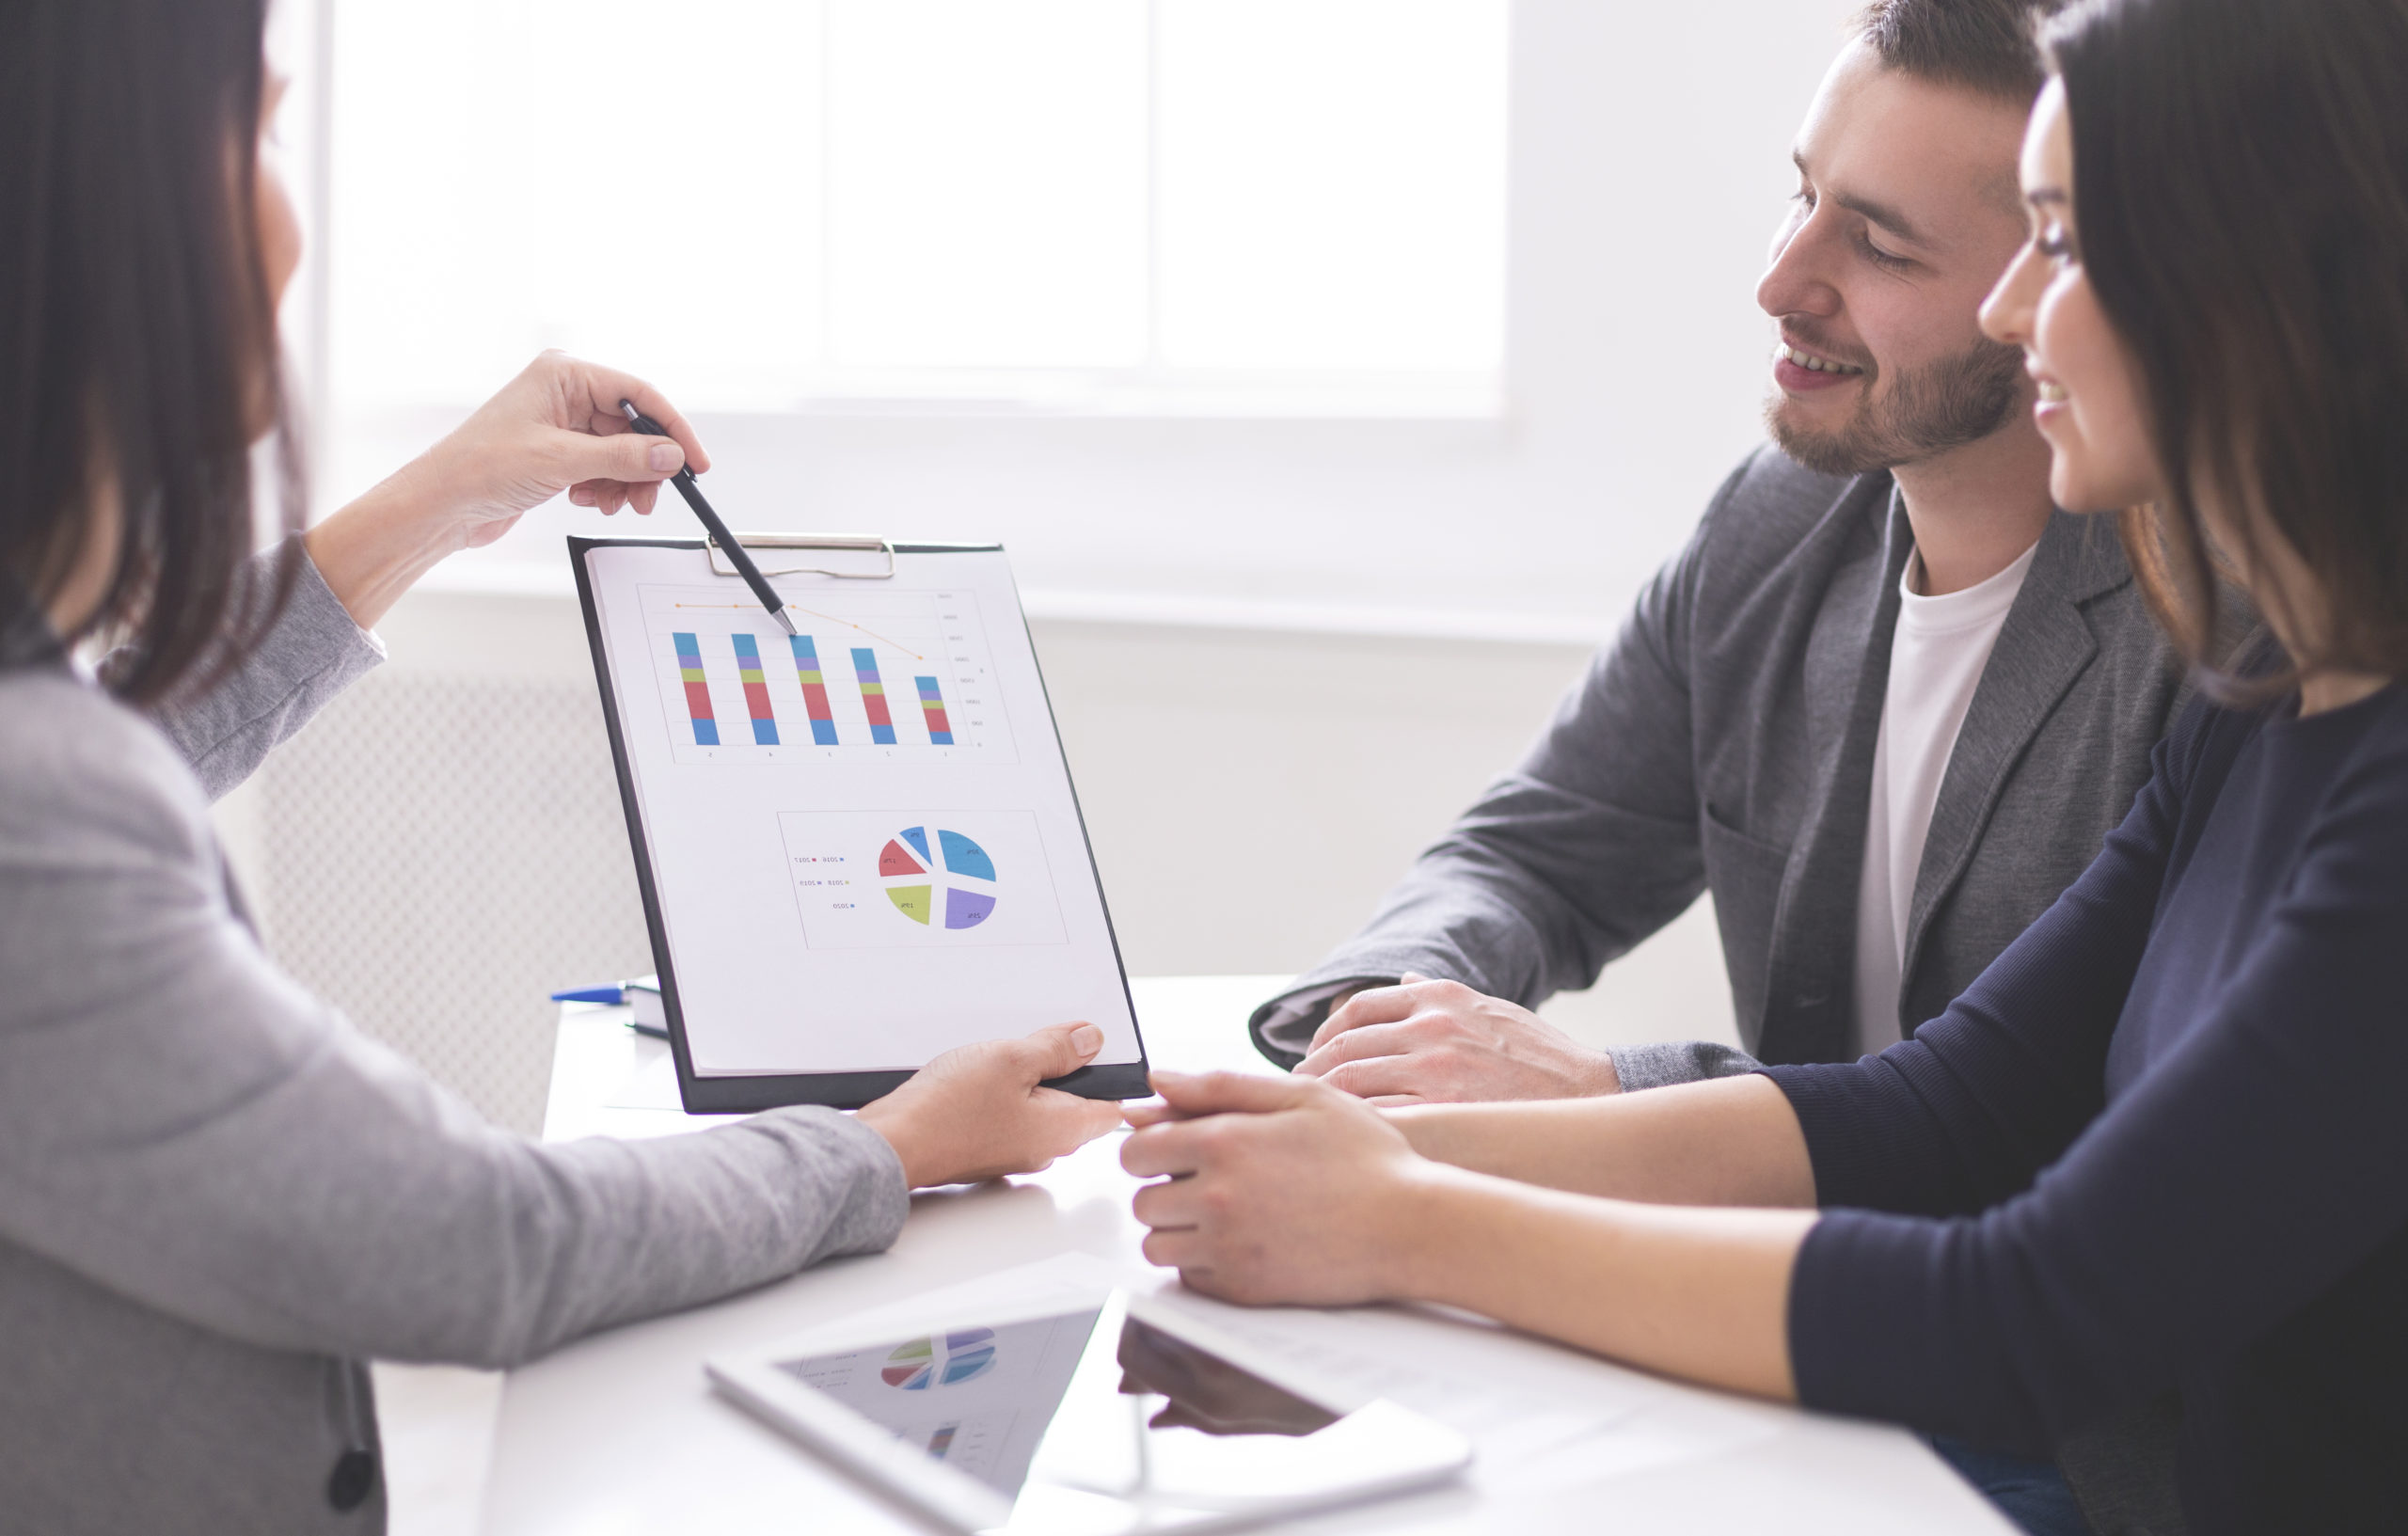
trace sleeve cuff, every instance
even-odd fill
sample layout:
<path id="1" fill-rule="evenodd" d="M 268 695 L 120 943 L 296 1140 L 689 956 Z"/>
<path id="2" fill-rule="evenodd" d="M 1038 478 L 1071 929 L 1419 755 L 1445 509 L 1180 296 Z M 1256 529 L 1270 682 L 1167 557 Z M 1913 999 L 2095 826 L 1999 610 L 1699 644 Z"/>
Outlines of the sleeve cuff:
<path id="1" fill-rule="evenodd" d="M 1721 1077 L 1742 1076 L 1760 1069 L 1758 1062 L 1736 1048 L 1714 1042 L 1686 1040 L 1608 1048 L 1622 1091 L 1630 1092 Z"/>
<path id="2" fill-rule="evenodd" d="M 1397 975 L 1375 977 L 1356 977 L 1319 983 L 1286 993 L 1259 1006 L 1250 1021 L 1250 1031 L 1259 1052 L 1278 1066 L 1291 1069 L 1301 1062 L 1311 1038 L 1327 1015 L 1331 1002 L 1342 992 L 1365 987 L 1394 985 Z"/>
<path id="3" fill-rule="evenodd" d="M 1886 1187 L 1896 1180 L 1887 1178 L 1864 1133 L 1866 1108 L 1853 1092 L 1855 1065 L 1767 1066 L 1757 1069 L 1775 1083 L 1791 1103 L 1808 1148 L 1819 1207 L 1884 1207 L 1893 1198 Z"/>
<path id="4" fill-rule="evenodd" d="M 358 625 L 338 595 L 334 594 L 308 548 L 306 539 L 295 536 L 299 551 L 298 569 L 289 607 L 305 610 L 302 617 L 311 639 L 354 650 L 364 650 L 369 656 L 356 658 L 362 671 L 388 657 L 388 647 L 377 633 Z"/>
<path id="5" fill-rule="evenodd" d="M 807 1264 L 839 1255 L 883 1251 L 896 1240 L 910 1212 L 910 1191 L 899 1156 L 881 1133 L 848 1114 L 818 1106 L 799 1106 L 768 1113 L 800 1120 L 809 1131 L 807 1159 L 815 1163 L 823 1157 L 845 1165 L 853 1177 L 818 1243 L 802 1261 Z M 812 1170 L 825 1177 L 825 1167 Z"/>

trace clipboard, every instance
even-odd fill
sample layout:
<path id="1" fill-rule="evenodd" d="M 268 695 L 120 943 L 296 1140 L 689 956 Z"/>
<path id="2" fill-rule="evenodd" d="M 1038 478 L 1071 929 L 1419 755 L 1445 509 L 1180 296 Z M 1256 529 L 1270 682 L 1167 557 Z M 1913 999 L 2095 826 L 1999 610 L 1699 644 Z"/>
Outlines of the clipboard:
<path id="1" fill-rule="evenodd" d="M 1089 1098 L 1122 1099 L 1149 1094 L 1145 1053 L 1117 940 L 1026 625 L 1001 546 L 903 543 L 863 535 L 741 535 L 803 632 L 784 637 L 709 541 L 568 539 L 684 1107 L 690 1113 L 747 1113 L 793 1103 L 854 1108 L 892 1090 L 943 1048 L 1077 1019 L 1102 1025 L 1107 1040 L 1093 1063 L 1047 1085 Z"/>

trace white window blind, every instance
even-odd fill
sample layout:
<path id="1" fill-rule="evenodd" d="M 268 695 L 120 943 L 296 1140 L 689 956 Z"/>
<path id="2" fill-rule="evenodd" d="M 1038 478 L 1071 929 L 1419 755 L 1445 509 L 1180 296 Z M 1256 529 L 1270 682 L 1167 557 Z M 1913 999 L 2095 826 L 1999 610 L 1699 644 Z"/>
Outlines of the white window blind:
<path id="1" fill-rule="evenodd" d="M 822 403 L 968 401 L 1131 411 L 1393 406 L 1400 415 L 1479 409 L 1496 397 L 1504 327 L 1506 0 L 684 0 L 673 7 L 603 0 L 333 0 L 328 313 L 332 400 L 342 414 L 473 403 L 544 346 L 562 346 L 647 372 L 690 409 L 779 413 Z"/>

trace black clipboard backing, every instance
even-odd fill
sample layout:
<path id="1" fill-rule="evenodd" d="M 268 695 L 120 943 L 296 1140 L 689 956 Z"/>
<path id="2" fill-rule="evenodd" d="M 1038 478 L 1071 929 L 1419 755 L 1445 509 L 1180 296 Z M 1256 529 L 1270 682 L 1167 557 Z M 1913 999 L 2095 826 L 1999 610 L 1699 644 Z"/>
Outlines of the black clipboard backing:
<path id="1" fill-rule="evenodd" d="M 656 548 L 703 552 L 707 546 L 700 540 L 592 539 L 571 535 L 567 543 L 598 687 L 651 946 L 660 986 L 682 1104 L 691 1114 L 750 1113 L 802 1103 L 852 1110 L 890 1092 L 914 1074 L 910 1069 L 785 1074 L 701 1075 L 695 1070 L 645 829 L 587 558 L 594 548 Z M 1137 1039 L 1137 1062 L 1091 1065 L 1042 1085 L 1098 1100 L 1124 1100 L 1150 1095 L 1143 1037 L 1099 873 L 1096 891 Z M 1001 552 L 1001 545 L 895 544 L 890 546 L 895 555 Z M 1073 780 L 1069 791 L 1090 872 L 1096 874 L 1092 848 Z M 1047 695 L 1047 718 L 1058 749 L 1059 736 Z"/>

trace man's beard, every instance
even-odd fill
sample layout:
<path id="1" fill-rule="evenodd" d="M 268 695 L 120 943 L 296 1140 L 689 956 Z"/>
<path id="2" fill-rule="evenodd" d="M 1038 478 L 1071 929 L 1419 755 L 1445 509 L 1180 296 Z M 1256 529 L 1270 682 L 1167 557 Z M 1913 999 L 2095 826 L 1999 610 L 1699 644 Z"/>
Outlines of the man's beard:
<path id="1" fill-rule="evenodd" d="M 1806 431 L 1785 419 L 1789 398 L 1776 388 L 1766 407 L 1766 421 L 1779 447 L 1804 468 L 1831 476 L 1852 476 L 1913 464 L 1985 437 L 2001 427 L 2019 407 L 2024 373 L 2020 349 L 1985 340 L 1965 351 L 1901 374 L 1886 397 L 1862 399 L 1849 422 L 1835 432 Z"/>

